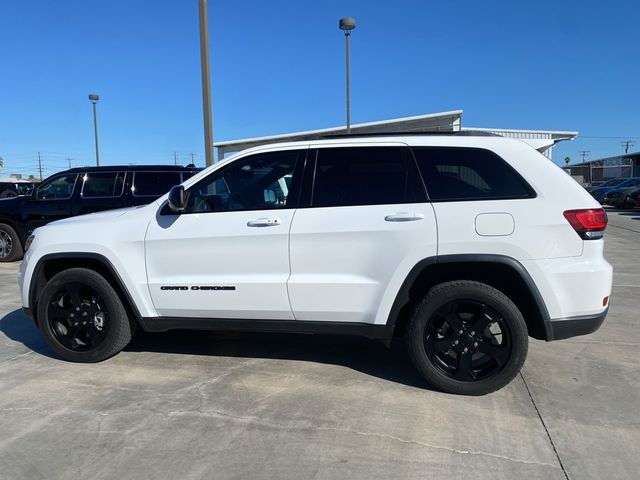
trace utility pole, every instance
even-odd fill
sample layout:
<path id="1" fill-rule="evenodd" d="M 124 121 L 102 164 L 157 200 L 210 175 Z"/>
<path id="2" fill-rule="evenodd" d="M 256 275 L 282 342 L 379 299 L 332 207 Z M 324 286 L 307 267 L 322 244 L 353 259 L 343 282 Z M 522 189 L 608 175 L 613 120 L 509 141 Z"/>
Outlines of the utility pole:
<path id="1" fill-rule="evenodd" d="M 589 183 L 592 184 L 593 182 L 593 165 L 591 161 L 589 164 Z M 579 151 L 579 153 L 582 157 L 582 163 L 585 163 L 587 155 L 588 156 L 590 152 L 591 151 Z"/>
<path id="2" fill-rule="evenodd" d="M 635 144 L 635 142 L 630 140 L 625 140 L 627 141 L 622 141 L 621 143 L 625 150 L 625 154 L 628 154 L 629 148 Z"/>
<path id="3" fill-rule="evenodd" d="M 194 160 L 194 153 L 190 153 L 191 159 L 191 164 L 195 165 Z"/>
<path id="4" fill-rule="evenodd" d="M 174 165 L 177 165 L 177 153 L 175 150 L 173 153 Z"/>
<path id="5" fill-rule="evenodd" d="M 579 151 L 579 153 L 582 157 L 582 162 L 585 163 L 587 155 L 588 156 L 590 152 L 591 151 Z"/>
<path id="6" fill-rule="evenodd" d="M 198 0 L 199 27 L 200 39 L 201 72 L 202 86 L 203 118 L 204 129 L 205 151 L 205 165 L 209 166 L 213 164 L 213 133 L 211 107 L 210 78 L 209 67 L 208 33 L 207 18 L 207 0 Z"/>
<path id="7" fill-rule="evenodd" d="M 43 178 L 42 173 L 42 169 L 41 154 L 42 153 L 38 152 L 38 165 L 40 181 L 42 181 Z"/>
<path id="8" fill-rule="evenodd" d="M 72 167 L 72 160 L 75 160 L 72 158 L 66 158 L 66 159 L 68 162 L 69 169 L 73 168 Z"/>

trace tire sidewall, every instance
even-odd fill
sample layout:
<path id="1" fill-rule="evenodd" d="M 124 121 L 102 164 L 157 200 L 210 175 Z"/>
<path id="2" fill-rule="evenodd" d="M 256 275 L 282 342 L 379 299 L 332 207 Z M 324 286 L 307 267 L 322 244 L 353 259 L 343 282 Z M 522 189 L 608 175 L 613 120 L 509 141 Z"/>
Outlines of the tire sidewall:
<path id="1" fill-rule="evenodd" d="M 512 381 L 521 369 L 528 351 L 528 334 L 526 324 L 519 310 L 505 295 L 488 285 L 470 281 L 458 281 L 439 285 L 433 288 L 417 308 L 412 318 L 407 339 L 412 361 L 420 373 L 429 381 L 442 390 L 452 393 L 471 395 L 481 395 L 498 390 Z M 429 359 L 424 344 L 425 331 L 434 313 L 443 306 L 454 300 L 480 301 L 495 309 L 502 317 L 509 330 L 512 351 L 506 366 L 499 372 L 486 379 L 470 382 L 455 380 L 439 370 Z"/>
<path id="2" fill-rule="evenodd" d="M 131 328 L 127 313 L 116 293 L 107 281 L 99 274 L 90 270 L 77 268 L 64 271 L 56 275 L 46 284 L 39 297 L 37 308 L 37 323 L 49 346 L 62 358 L 69 361 L 88 363 L 98 362 L 106 359 L 116 354 L 121 348 L 116 347 L 120 342 L 122 336 L 128 334 L 130 339 Z M 54 294 L 63 286 L 69 283 L 80 283 L 96 290 L 104 303 L 104 310 L 107 315 L 107 330 L 106 335 L 102 342 L 94 349 L 82 352 L 71 350 L 60 343 L 53 333 L 48 317 L 48 307 Z"/>

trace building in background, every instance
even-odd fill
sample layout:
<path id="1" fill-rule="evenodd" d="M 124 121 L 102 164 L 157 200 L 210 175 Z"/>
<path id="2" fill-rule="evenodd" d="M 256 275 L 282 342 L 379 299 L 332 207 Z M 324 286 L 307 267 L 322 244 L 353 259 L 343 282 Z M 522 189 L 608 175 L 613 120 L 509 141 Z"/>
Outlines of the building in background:
<path id="1" fill-rule="evenodd" d="M 463 110 L 451 111 L 385 120 L 351 125 L 351 135 L 394 133 L 405 132 L 443 132 L 476 131 L 524 140 L 550 159 L 552 159 L 552 147 L 559 141 L 575 139 L 579 132 L 563 131 L 531 130 L 524 130 L 489 128 L 462 127 L 461 123 Z M 236 140 L 217 142 L 213 144 L 220 160 L 230 153 L 261 145 L 280 142 L 302 141 L 332 135 L 346 134 L 346 126 L 337 127 Z"/>
<path id="2" fill-rule="evenodd" d="M 598 185 L 612 178 L 625 177 L 640 177 L 640 152 L 636 152 L 598 159 L 596 159 L 586 162 L 564 166 L 563 169 L 577 181 L 584 185 Z"/>

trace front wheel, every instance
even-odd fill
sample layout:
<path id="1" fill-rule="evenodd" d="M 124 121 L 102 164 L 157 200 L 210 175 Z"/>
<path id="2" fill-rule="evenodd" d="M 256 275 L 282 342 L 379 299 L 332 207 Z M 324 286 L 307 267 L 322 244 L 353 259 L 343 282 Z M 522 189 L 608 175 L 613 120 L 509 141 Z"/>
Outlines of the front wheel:
<path id="1" fill-rule="evenodd" d="M 14 229 L 9 225 L 0 223 L 0 262 L 10 262 L 20 260 L 23 254 L 22 246 L 19 238 Z"/>
<path id="2" fill-rule="evenodd" d="M 427 381 L 446 392 L 469 395 L 482 395 L 493 392 L 505 386 L 515 378 L 524 363 L 528 349 L 528 335 L 526 325 L 521 313 L 512 301 L 501 292 L 490 286 L 476 281 L 454 281 L 440 284 L 432 288 L 415 309 L 410 320 L 407 337 L 407 345 L 410 356 L 416 368 Z"/>
<path id="3" fill-rule="evenodd" d="M 102 361 L 120 352 L 129 342 L 133 334 L 134 324 L 129 318 L 120 298 L 106 279 L 93 270 L 81 268 L 72 268 L 56 274 L 45 286 L 39 296 L 37 308 L 37 317 L 38 325 L 50 347 L 62 358 L 69 361 L 90 363 Z"/>

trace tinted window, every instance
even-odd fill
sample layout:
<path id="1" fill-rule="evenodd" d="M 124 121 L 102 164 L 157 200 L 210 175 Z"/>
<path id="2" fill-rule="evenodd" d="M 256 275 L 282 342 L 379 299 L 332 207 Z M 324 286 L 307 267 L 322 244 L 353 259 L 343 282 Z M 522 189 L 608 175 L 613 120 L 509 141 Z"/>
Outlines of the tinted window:
<path id="1" fill-rule="evenodd" d="M 415 201 L 410 187 L 409 176 L 403 160 L 402 148 L 396 147 L 355 147 L 353 148 L 335 148 L 319 149 L 317 159 L 313 189 L 312 205 L 316 207 L 361 205 L 392 204 Z"/>
<path id="2" fill-rule="evenodd" d="M 124 184 L 124 178 L 125 174 L 122 172 L 91 172 L 84 175 L 81 196 L 85 198 L 106 197 L 117 197 L 122 195 Z"/>
<path id="3" fill-rule="evenodd" d="M 234 163 L 221 171 L 217 172 L 187 191 L 186 204 L 186 213 L 193 213 L 219 211 L 262 210 L 284 208 L 291 208 L 292 200 L 290 193 L 291 182 L 299 153 L 298 151 L 285 151 L 254 155 Z"/>
<path id="4" fill-rule="evenodd" d="M 134 196 L 156 196 L 158 197 L 168 192 L 172 187 L 181 183 L 181 176 L 180 172 L 143 172 L 139 171 L 134 173 L 134 184 L 132 189 Z"/>
<path id="5" fill-rule="evenodd" d="M 536 195 L 532 189 L 512 167 L 494 153 L 487 150 L 471 148 L 431 147 L 413 147 L 413 151 L 431 200 L 472 200 L 516 198 L 528 198 Z"/>
<path id="6" fill-rule="evenodd" d="M 50 199 L 67 199 L 71 197 L 73 193 L 75 183 L 78 175 L 76 174 L 69 174 L 67 175 L 62 175 L 43 182 L 37 191 L 37 199 L 41 200 Z"/>

